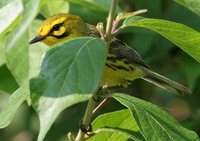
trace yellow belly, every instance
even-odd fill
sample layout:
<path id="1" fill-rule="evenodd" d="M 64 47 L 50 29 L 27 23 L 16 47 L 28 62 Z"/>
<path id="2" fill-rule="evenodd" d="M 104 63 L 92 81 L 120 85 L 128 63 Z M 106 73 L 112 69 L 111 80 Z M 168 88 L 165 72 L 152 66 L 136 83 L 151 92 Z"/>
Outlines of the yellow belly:
<path id="1" fill-rule="evenodd" d="M 104 69 L 103 76 L 100 85 L 101 86 L 107 85 L 108 87 L 117 86 L 122 86 L 126 87 L 127 85 L 127 80 L 132 81 L 138 78 L 145 76 L 144 72 L 139 68 L 135 65 L 131 63 L 129 63 L 126 59 L 110 60 L 107 59 L 105 68 Z"/>

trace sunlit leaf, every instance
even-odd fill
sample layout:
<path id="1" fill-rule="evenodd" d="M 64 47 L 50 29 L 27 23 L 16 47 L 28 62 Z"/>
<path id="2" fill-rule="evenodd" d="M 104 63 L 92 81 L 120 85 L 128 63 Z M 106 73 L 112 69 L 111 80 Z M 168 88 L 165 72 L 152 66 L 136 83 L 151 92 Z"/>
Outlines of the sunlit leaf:
<path id="1" fill-rule="evenodd" d="M 1 33 L 13 22 L 14 22 L 15 19 L 20 15 L 23 10 L 23 5 L 21 1 L 19 0 L 13 0 L 12 2 L 0 9 L 0 33 Z M 6 0 L 7 2 L 9 1 L 7 0 Z M 6 3 L 5 1 L 4 3 Z M 13 12 L 14 11 L 16 12 Z"/>
<path id="2" fill-rule="evenodd" d="M 40 131 L 38 141 L 42 141 L 52 124 L 60 113 L 66 108 L 80 102 L 87 100 L 90 96 L 90 94 L 94 93 L 98 87 L 99 82 L 100 82 L 105 60 L 106 56 L 106 48 L 105 44 L 102 40 L 88 37 L 80 38 L 56 44 L 55 47 L 48 51 L 43 61 L 41 71 L 38 77 L 31 81 L 32 101 L 35 108 L 39 115 L 40 123 Z"/>
<path id="3" fill-rule="evenodd" d="M 125 20 L 123 24 L 125 28 L 126 27 L 135 26 L 147 28 L 157 32 L 175 44 L 191 56 L 199 62 L 200 62 L 200 41 L 199 43 L 200 37 L 200 33 L 191 28 L 186 26 L 182 24 L 177 23 L 164 20 L 156 19 L 145 18 L 136 16 L 136 17 L 129 18 Z"/>
<path id="4" fill-rule="evenodd" d="M 1 0 L 0 3 L 0 8 L 1 8 L 14 1 L 15 0 Z"/>
<path id="5" fill-rule="evenodd" d="M 180 141 L 178 140 L 187 141 L 199 141 L 199 139 L 198 135 L 194 132 L 179 125 L 177 121 L 170 116 L 163 110 L 159 108 L 159 107 L 148 102 L 134 97 L 123 94 L 114 94 L 113 97 L 126 107 L 129 108 L 139 128 L 141 133 L 142 133 L 146 140 L 157 141 L 155 140 L 168 141 Z"/>
<path id="6" fill-rule="evenodd" d="M 18 29 L 13 31 L 15 32 L 6 49 L 6 59 L 8 68 L 9 68 L 19 84 L 22 84 L 29 79 L 29 53 L 28 44 L 29 38 L 28 31 L 28 27 L 36 15 L 37 14 L 40 1 L 38 0 L 30 0 L 24 2 L 25 8 L 23 12 L 23 17 L 20 25 Z"/>
<path id="7" fill-rule="evenodd" d="M 15 1 L 13 2 L 7 6 L 3 7 L 5 8 L 0 9 L 0 44 L 0 66 L 6 63 L 5 54 L 5 48 L 10 40 L 14 34 L 14 32 L 11 32 L 18 26 L 20 21 L 20 17 L 19 15 L 22 10 L 22 5 L 20 1 Z M 14 9 L 17 12 L 9 12 Z"/>
<path id="8" fill-rule="evenodd" d="M 129 110 L 122 110 L 120 111 L 119 111 L 108 113 L 101 115 L 94 120 L 92 124 L 93 130 L 95 132 L 99 132 L 98 134 L 90 138 L 88 141 L 99 141 L 103 140 L 116 141 L 116 140 L 121 141 L 121 140 L 123 141 L 128 139 L 132 139 L 137 141 L 140 140 L 144 140 L 142 136 L 140 135 L 139 130 L 135 121 Z"/>

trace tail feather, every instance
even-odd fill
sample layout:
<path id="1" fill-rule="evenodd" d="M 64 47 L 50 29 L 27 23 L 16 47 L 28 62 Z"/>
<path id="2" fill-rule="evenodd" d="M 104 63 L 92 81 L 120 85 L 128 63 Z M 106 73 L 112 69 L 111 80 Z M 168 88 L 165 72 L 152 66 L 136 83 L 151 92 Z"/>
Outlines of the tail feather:
<path id="1" fill-rule="evenodd" d="M 144 71 L 147 75 L 146 76 L 141 79 L 143 79 L 151 83 L 160 87 L 169 91 L 170 92 L 180 95 L 190 94 L 192 93 L 190 89 L 186 87 L 171 80 L 152 71 L 147 68 L 144 68 Z"/>

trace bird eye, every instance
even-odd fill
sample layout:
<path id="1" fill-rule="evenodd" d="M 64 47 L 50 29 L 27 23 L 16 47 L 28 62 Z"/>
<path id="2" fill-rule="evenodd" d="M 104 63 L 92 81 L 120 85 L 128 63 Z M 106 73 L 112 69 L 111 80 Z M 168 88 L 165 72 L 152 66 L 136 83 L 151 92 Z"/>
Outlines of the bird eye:
<path id="1" fill-rule="evenodd" d="M 62 25 L 63 24 L 55 24 L 53 27 L 54 32 L 55 31 L 58 31 Z"/>

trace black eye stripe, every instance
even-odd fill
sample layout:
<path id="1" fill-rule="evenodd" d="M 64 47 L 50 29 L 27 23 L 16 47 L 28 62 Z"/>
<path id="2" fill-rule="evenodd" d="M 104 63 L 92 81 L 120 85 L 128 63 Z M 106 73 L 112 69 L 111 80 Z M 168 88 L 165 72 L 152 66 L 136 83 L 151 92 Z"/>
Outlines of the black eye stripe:
<path id="1" fill-rule="evenodd" d="M 48 36 L 52 36 L 57 38 L 60 39 L 65 37 L 68 36 L 69 33 L 67 32 L 62 33 L 64 34 L 58 35 L 53 35 L 56 34 L 52 32 L 57 31 L 61 28 L 60 27 L 65 23 L 63 22 L 64 23 L 55 24 L 50 31 L 48 35 Z"/>
<path id="2" fill-rule="evenodd" d="M 64 23 L 58 23 L 60 24 L 56 24 L 52 27 L 51 32 L 56 31 L 58 31 L 60 28 Z"/>
<path id="3" fill-rule="evenodd" d="M 56 31 L 58 31 L 60 29 L 60 25 L 58 24 L 57 24 L 53 26 L 53 30 Z"/>

